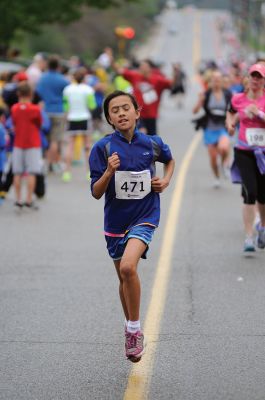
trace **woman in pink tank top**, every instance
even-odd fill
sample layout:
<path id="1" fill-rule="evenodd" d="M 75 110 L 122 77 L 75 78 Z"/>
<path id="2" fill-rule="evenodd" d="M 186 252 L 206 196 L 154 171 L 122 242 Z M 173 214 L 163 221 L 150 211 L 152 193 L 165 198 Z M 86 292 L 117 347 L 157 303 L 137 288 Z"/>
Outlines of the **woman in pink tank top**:
<path id="1" fill-rule="evenodd" d="M 256 245 L 259 249 L 265 249 L 265 93 L 264 89 L 265 81 L 265 66 L 258 64 L 253 64 L 249 70 L 249 90 L 245 93 L 236 94 L 232 97 L 231 106 L 227 114 L 226 125 L 230 135 L 234 135 L 237 122 L 239 121 L 239 130 L 238 139 L 235 147 L 234 162 L 232 168 L 232 173 L 237 173 L 238 182 L 242 183 L 242 194 L 244 203 L 243 208 L 243 221 L 246 238 L 244 244 L 244 255 L 254 255 Z M 256 203 L 260 217 L 260 221 L 257 227 L 257 237 L 254 239 L 254 224 L 256 213 Z"/>

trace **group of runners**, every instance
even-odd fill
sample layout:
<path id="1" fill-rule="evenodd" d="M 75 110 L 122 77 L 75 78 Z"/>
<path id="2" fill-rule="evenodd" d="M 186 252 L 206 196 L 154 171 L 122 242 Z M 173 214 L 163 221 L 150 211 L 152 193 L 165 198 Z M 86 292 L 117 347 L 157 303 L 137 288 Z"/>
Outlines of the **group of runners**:
<path id="1" fill-rule="evenodd" d="M 127 358 L 133 362 L 139 362 L 144 352 L 144 336 L 141 330 L 139 313 L 140 303 L 140 283 L 137 271 L 139 260 L 145 257 L 155 229 L 159 222 L 159 195 L 169 184 L 174 168 L 174 162 L 169 147 L 157 136 L 143 135 L 137 128 L 137 122 L 140 117 L 140 108 L 135 98 L 125 92 L 117 91 L 107 97 L 104 104 L 105 117 L 114 130 L 113 134 L 101 140 L 93 147 L 90 159 L 91 177 L 92 177 L 91 188 L 93 196 L 98 200 L 105 193 L 105 217 L 104 228 L 108 252 L 114 263 L 120 283 L 119 294 L 125 317 L 125 353 Z M 238 82 L 232 84 L 228 75 L 224 75 L 217 68 L 213 68 L 210 79 L 205 86 L 193 111 L 197 113 L 201 107 L 205 113 L 196 121 L 198 128 L 203 128 L 204 142 L 207 147 L 211 166 L 215 178 L 214 187 L 220 187 L 219 156 L 225 177 L 231 171 L 232 181 L 242 185 L 244 231 L 246 235 L 243 248 L 244 254 L 248 256 L 256 252 L 256 247 L 265 250 L 265 67 L 262 62 L 252 65 L 248 70 L 247 75 L 244 79 L 237 73 Z M 154 164 L 157 160 L 165 164 L 165 173 L 162 179 L 155 175 Z M 237 136 L 234 148 L 234 161 L 231 169 L 230 144 L 229 135 L 233 136 L 237 130 Z M 256 215 L 258 214 L 258 223 L 254 226 Z M 257 229 L 257 236 L 253 233 Z"/>
<path id="2" fill-rule="evenodd" d="M 141 286 L 137 270 L 140 259 L 145 258 L 154 233 L 159 224 L 160 214 L 160 203 L 159 194 L 168 187 L 174 170 L 174 161 L 170 149 L 158 134 L 157 127 L 158 111 L 162 93 L 167 89 L 173 94 L 179 91 L 179 75 L 174 67 L 169 79 L 147 59 L 136 66 L 120 66 L 114 61 L 111 49 L 107 48 L 98 60 L 103 63 L 105 72 L 113 71 L 113 86 L 116 90 L 107 90 L 103 81 L 96 85 L 97 76 L 76 61 L 72 71 L 63 75 L 58 57 L 50 57 L 47 65 L 33 84 L 26 75 L 20 78 L 15 90 L 16 100 L 9 107 L 9 114 L 1 112 L 0 123 L 1 166 L 5 163 L 5 141 L 6 117 L 12 118 L 8 129 L 15 133 L 12 160 L 16 198 L 15 206 L 19 209 L 25 207 L 34 208 L 33 194 L 41 163 L 41 136 L 36 134 L 42 128 L 45 112 L 50 124 L 46 159 L 49 171 L 55 171 L 61 156 L 60 148 L 65 130 L 65 114 L 69 135 L 62 179 L 66 182 L 71 181 L 71 166 L 75 134 L 82 134 L 85 138 L 85 149 L 89 164 L 92 196 L 97 200 L 105 195 L 104 220 L 104 229 L 107 248 L 118 275 L 120 298 L 125 317 L 125 355 L 131 362 L 139 362 L 144 352 L 145 344 L 140 322 L 140 300 Z M 232 174 L 234 181 L 240 182 L 242 186 L 244 228 L 246 235 L 244 243 L 244 254 L 252 254 L 258 248 L 265 249 L 265 91 L 265 65 L 261 62 L 253 65 L 248 69 L 247 80 L 233 81 L 214 66 L 194 109 L 194 114 L 203 108 L 205 113 L 196 120 L 196 127 L 204 130 L 204 142 L 207 147 L 211 166 L 215 178 L 214 187 L 220 187 L 220 171 L 218 160 L 220 156 L 222 172 L 227 176 L 231 166 L 229 135 L 237 134 Z M 94 118 L 100 120 L 102 109 L 107 123 L 112 127 L 113 131 L 96 142 L 91 151 L 90 126 Z M 26 203 L 21 201 L 21 177 L 24 173 L 28 179 Z M 155 162 L 164 163 L 164 177 L 156 176 Z M 257 241 L 254 240 L 254 221 L 258 212 L 259 216 L 257 227 Z M 8 99 L 3 87 L 3 100 Z M 98 89 L 101 105 L 96 95 Z M 44 109 L 38 104 L 44 103 Z M 5 174 L 2 167 L 2 179 Z"/>
<path id="3" fill-rule="evenodd" d="M 144 351 L 144 336 L 141 330 L 139 313 L 140 307 L 140 283 L 137 269 L 140 258 L 146 258 L 147 251 L 160 218 L 160 202 L 159 195 L 168 186 L 174 170 L 174 161 L 170 150 L 157 133 L 157 125 L 158 111 L 162 93 L 167 88 L 173 95 L 179 92 L 179 77 L 176 67 L 172 68 L 172 78 L 168 78 L 149 60 L 145 60 L 133 68 L 121 67 L 115 63 L 110 49 L 106 49 L 105 54 L 99 58 L 104 64 L 105 69 L 111 68 L 117 74 L 119 88 L 107 95 L 102 106 L 107 123 L 111 125 L 114 132 L 97 141 L 90 152 L 91 141 L 86 142 L 86 156 L 89 160 L 92 196 L 98 199 L 105 195 L 105 210 L 104 229 L 108 252 L 114 263 L 120 283 L 119 292 L 125 318 L 125 352 L 128 359 L 133 362 L 139 362 Z M 47 63 L 47 70 L 39 74 L 33 85 L 25 71 L 11 94 L 17 96 L 13 104 L 9 104 L 6 115 L 11 121 L 8 125 L 14 134 L 14 143 L 11 161 L 16 198 L 15 207 L 20 210 L 24 207 L 36 209 L 33 199 L 36 177 L 40 173 L 41 149 L 41 136 L 38 132 L 42 129 L 43 114 L 48 117 L 50 125 L 46 161 L 49 169 L 52 173 L 59 159 L 66 112 L 70 137 L 65 170 L 62 177 L 64 181 L 69 181 L 69 170 L 72 160 L 71 153 L 74 143 L 72 135 L 77 132 L 86 135 L 91 118 L 90 113 L 97 108 L 95 90 L 89 83 L 91 78 L 84 67 L 77 67 L 70 76 L 71 80 L 62 74 L 58 57 L 50 57 Z M 21 198 L 21 182 L 23 174 L 27 176 L 27 195 L 25 203 Z M 155 162 L 164 163 L 164 174 L 162 178 L 156 175 Z M 2 92 L 4 101 L 8 99 L 5 85 Z M 3 133 L 7 126 L 4 119 L 5 114 L 3 111 Z M 44 102 L 44 109 L 38 104 Z"/>
<path id="4" fill-rule="evenodd" d="M 265 117 L 265 93 L 264 89 L 265 79 L 265 63 L 262 59 L 246 69 L 245 64 L 242 69 L 239 64 L 232 66 L 230 74 L 222 72 L 214 63 L 204 75 L 203 84 L 203 89 L 200 93 L 198 100 L 193 109 L 194 114 L 203 109 L 203 114 L 198 118 L 194 120 L 196 129 L 203 128 L 203 139 L 208 151 L 210 165 L 214 178 L 214 187 L 219 188 L 221 183 L 220 178 L 222 172 L 225 177 L 231 178 L 234 183 L 240 183 L 242 187 L 243 209 L 243 221 L 245 236 L 243 251 L 246 256 L 252 255 L 258 248 L 265 249 Z M 230 136 L 234 136 L 234 157 L 230 156 L 231 146 Z"/>
<path id="5" fill-rule="evenodd" d="M 1 176 L 0 201 L 3 202 L 12 183 L 14 183 L 16 197 L 15 208 L 21 210 L 25 208 L 38 209 L 34 200 L 34 191 L 38 198 L 44 195 L 45 169 L 50 173 L 59 173 L 64 183 L 72 181 L 72 164 L 77 144 L 82 141 L 87 161 L 91 149 L 92 143 L 106 133 L 106 126 L 102 118 L 102 106 L 104 97 L 115 89 L 135 94 L 138 102 L 144 105 L 138 125 L 139 130 L 149 135 L 157 135 L 157 122 L 159 106 L 163 91 L 168 88 L 175 97 L 178 93 L 184 94 L 184 73 L 180 74 L 180 68 L 177 64 L 172 66 L 172 76 L 168 79 L 152 61 L 147 59 L 138 63 L 126 61 L 122 67 L 114 60 L 112 49 L 106 48 L 98 58 L 94 67 L 86 67 L 78 57 L 73 57 L 69 60 L 67 65 L 57 56 L 48 57 L 41 53 L 36 54 L 31 65 L 27 68 L 16 73 L 10 71 L 1 75 L 0 80 L 2 106 L 1 111 L 1 126 L 2 138 L 0 172 Z M 25 202 L 22 198 L 21 190 L 22 176 L 27 180 L 27 193 Z M 87 169 L 86 178 L 90 180 L 90 175 L 87 162 Z"/>
<path id="6" fill-rule="evenodd" d="M 93 148 L 90 158 L 91 178 L 91 192 L 97 200 L 105 194 L 105 213 L 104 228 L 108 252 L 114 263 L 120 283 L 119 294 L 125 317 L 125 355 L 132 362 L 139 362 L 145 349 L 144 336 L 141 330 L 139 313 L 140 303 L 140 284 L 137 268 L 140 258 L 146 258 L 146 254 L 154 232 L 159 222 L 159 194 L 168 186 L 174 170 L 174 162 L 169 147 L 157 136 L 143 135 L 137 127 L 140 116 L 140 107 L 134 97 L 121 91 L 116 91 L 105 98 L 104 111 L 107 122 L 113 127 L 114 133 L 99 141 Z M 203 128 L 204 134 L 204 142 L 208 149 L 212 170 L 216 180 L 213 186 L 220 187 L 220 173 L 217 160 L 220 155 L 221 165 L 226 177 L 230 171 L 234 182 L 240 182 L 242 186 L 244 228 L 246 236 L 243 249 L 245 255 L 253 254 L 257 247 L 261 249 L 265 248 L 265 96 L 264 88 L 265 82 L 265 66 L 260 62 L 249 67 L 246 79 L 239 80 L 241 74 L 237 74 L 238 82 L 233 84 L 228 75 L 224 76 L 217 68 L 213 68 L 210 79 L 193 110 L 196 114 L 203 106 L 205 114 L 196 121 L 198 127 Z M 231 169 L 230 146 L 229 135 L 233 136 L 238 129 L 235 147 L 234 162 Z M 154 165 L 157 160 L 165 165 L 163 178 L 156 177 Z M 257 212 L 260 220 L 254 228 L 254 223 Z M 254 229 L 258 230 L 256 240 L 254 238 Z"/>

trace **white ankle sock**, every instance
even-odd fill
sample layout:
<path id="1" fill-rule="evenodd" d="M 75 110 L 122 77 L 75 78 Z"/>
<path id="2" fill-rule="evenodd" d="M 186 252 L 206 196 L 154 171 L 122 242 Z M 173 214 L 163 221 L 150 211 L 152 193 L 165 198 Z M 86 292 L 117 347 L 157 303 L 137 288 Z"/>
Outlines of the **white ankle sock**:
<path id="1" fill-rule="evenodd" d="M 129 319 L 127 327 L 128 332 L 133 333 L 137 333 L 135 332 L 140 331 L 140 320 L 136 321 L 130 321 Z"/>

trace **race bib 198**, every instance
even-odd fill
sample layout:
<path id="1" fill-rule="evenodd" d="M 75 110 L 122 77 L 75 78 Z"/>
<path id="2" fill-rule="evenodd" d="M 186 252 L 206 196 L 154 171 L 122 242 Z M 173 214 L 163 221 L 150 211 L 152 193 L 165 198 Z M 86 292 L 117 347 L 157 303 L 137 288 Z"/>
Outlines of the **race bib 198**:
<path id="1" fill-rule="evenodd" d="M 265 147 L 265 129 L 263 128 L 247 128 L 246 131 L 246 139 L 249 146 L 254 146 Z"/>
<path id="2" fill-rule="evenodd" d="M 115 171 L 115 185 L 116 197 L 117 199 L 130 200 L 141 199 L 145 197 L 146 195 L 150 193 L 151 189 L 151 175 L 149 170 L 146 170 L 137 172 L 131 171 Z"/>

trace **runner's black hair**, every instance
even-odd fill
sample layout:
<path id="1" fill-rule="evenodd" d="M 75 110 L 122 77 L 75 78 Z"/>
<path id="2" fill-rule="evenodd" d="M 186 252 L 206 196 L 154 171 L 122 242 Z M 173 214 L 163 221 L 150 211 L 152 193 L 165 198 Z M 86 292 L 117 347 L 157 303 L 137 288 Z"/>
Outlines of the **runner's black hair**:
<path id="1" fill-rule="evenodd" d="M 140 108 L 135 98 L 132 94 L 123 91 L 117 90 L 108 95 L 105 99 L 103 105 L 103 109 L 105 117 L 108 123 L 114 128 L 116 128 L 110 123 L 109 118 L 109 104 L 111 100 L 117 97 L 122 96 L 126 96 L 130 98 L 135 110 L 140 110 Z"/>

